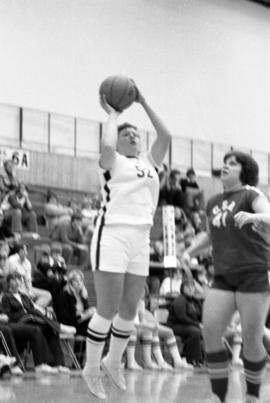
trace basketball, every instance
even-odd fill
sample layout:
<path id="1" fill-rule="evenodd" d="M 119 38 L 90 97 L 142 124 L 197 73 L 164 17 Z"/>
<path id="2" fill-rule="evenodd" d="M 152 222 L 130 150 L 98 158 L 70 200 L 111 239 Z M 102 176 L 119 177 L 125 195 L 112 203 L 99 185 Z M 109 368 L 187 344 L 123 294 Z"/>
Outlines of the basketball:
<path id="1" fill-rule="evenodd" d="M 124 76 L 118 75 L 114 75 L 116 76 L 111 76 L 106 78 L 101 84 L 99 90 L 100 95 L 105 95 L 108 103 L 116 110 L 120 112 L 129 107 L 135 100 L 137 95 L 137 91 L 135 86 L 132 80 Z"/>

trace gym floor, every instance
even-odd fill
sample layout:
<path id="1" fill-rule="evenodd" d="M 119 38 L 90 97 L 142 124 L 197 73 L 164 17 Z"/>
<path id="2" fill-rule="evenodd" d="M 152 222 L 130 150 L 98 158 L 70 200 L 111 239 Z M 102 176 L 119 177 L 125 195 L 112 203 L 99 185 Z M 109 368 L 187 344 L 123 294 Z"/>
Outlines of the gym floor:
<path id="1" fill-rule="evenodd" d="M 128 391 L 123 393 L 110 384 L 108 379 L 104 377 L 104 383 L 108 396 L 107 402 L 112 403 L 140 403 L 144 402 L 151 403 L 208 403 L 212 402 L 209 382 L 205 373 L 193 373 L 189 371 L 184 371 L 180 373 L 176 373 L 153 371 L 146 370 L 142 372 L 137 372 L 125 371 Z M 88 389 L 87 382 L 83 377 L 78 374 L 51 376 L 41 376 L 37 377 L 28 373 L 24 378 L 13 378 L 0 382 L 0 402 L 35 403 L 98 403 L 102 402 L 91 395 Z M 230 385 L 227 403 L 240 403 L 244 402 L 244 387 L 243 372 L 241 368 L 233 368 L 230 373 Z M 270 379 L 268 370 L 265 375 L 264 381 L 261 392 L 261 403 L 270 403 Z"/>

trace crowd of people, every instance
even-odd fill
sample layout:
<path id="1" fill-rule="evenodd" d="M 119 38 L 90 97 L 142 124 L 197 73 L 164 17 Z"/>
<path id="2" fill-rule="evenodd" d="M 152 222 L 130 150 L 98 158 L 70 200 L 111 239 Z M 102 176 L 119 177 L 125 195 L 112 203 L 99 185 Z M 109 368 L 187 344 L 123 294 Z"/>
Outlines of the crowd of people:
<path id="1" fill-rule="evenodd" d="M 264 351 L 270 347 L 270 315 L 267 302 L 259 324 L 264 345 L 249 340 L 247 334 L 244 302 L 251 284 L 238 293 L 236 285 L 223 274 L 218 276 L 215 270 L 223 270 L 232 263 L 220 257 L 221 240 L 215 243 L 216 229 L 226 227 L 227 214 L 235 207 L 235 194 L 251 205 L 258 197 L 261 203 L 253 207 L 257 213 L 236 213 L 232 229 L 245 227 L 249 222 L 253 223 L 253 230 L 248 236 L 258 233 L 264 238 L 255 241 L 268 253 L 265 245 L 268 205 L 257 190 L 242 185 L 255 185 L 256 163 L 243 153 L 231 152 L 224 158 L 224 178 L 238 163 L 243 173 L 233 178 L 228 191 L 232 204 L 222 201 L 222 207 L 204 207 L 204 194 L 197 181 L 195 171 L 191 168 L 187 170 L 186 177 L 182 178 L 180 171 L 162 166 L 156 179 L 159 183 L 158 206 L 174 205 L 177 268 L 163 271 L 163 239 L 161 230 L 159 238 L 151 240 L 150 249 L 145 247 L 149 233 L 149 218 L 145 213 L 140 229 L 137 222 L 131 224 L 134 213 L 127 204 L 122 204 L 127 213 L 125 219 L 133 229 L 129 231 L 126 224 L 118 223 L 119 204 L 110 212 L 112 223 L 106 227 L 106 241 L 100 250 L 99 242 L 103 225 L 99 197 L 85 197 L 79 205 L 73 201 L 65 205 L 60 203 L 56 194 L 48 190 L 44 213 L 50 241 L 39 246 L 38 256 L 32 262 L 28 257 L 28 248 L 25 239 L 38 239 L 37 215 L 34 210 L 26 185 L 17 178 L 13 162 L 9 160 L 4 163 L 5 174 L 0 179 L 1 202 L 0 217 L 0 341 L 0 377 L 23 374 L 22 352 L 30 346 L 36 373 L 68 373 L 60 340 L 60 334 L 79 335 L 83 338 L 74 343 L 74 352 L 85 375 L 92 377 L 90 391 L 103 400 L 106 396 L 100 381 L 99 363 L 106 340 L 111 337 L 111 350 L 102 362 L 103 369 L 120 389 L 125 390 L 125 381 L 119 370 L 123 352 L 127 369 L 140 371 L 144 368 L 154 370 L 209 370 L 213 393 L 223 402 L 227 391 L 227 355 L 231 356 L 232 364 L 244 367 L 247 371 L 261 374 L 265 363 Z M 104 184 L 111 180 L 107 165 L 111 159 L 131 170 L 131 166 L 122 157 L 128 153 L 128 160 L 134 158 L 140 180 L 147 170 L 149 179 L 155 178 L 150 156 L 144 168 L 138 167 L 136 147 L 125 144 L 127 133 L 136 144 L 137 129 L 131 125 L 122 125 L 117 142 L 123 153 L 107 155 L 108 148 L 104 148 Z M 130 263 L 131 271 L 124 275 L 119 271 L 124 262 L 114 245 L 117 226 L 131 239 L 141 240 L 146 259 Z M 210 297 L 233 299 L 235 292 L 240 302 L 229 309 L 215 340 L 212 332 L 213 322 L 218 323 L 218 317 L 211 318 L 213 302 Z M 96 290 L 98 294 L 97 306 L 91 307 L 82 269 L 91 268 L 94 272 Z M 142 98 L 143 107 L 161 136 L 168 136 L 166 129 Z M 132 284 L 133 301 L 129 290 L 126 297 L 131 305 L 122 307 L 117 290 L 123 282 Z M 257 262 L 262 278 L 254 292 L 265 291 L 269 283 L 262 260 Z M 108 131 L 115 131 L 117 117 L 103 99 L 103 106 L 109 115 Z M 247 389 L 251 399 L 259 395 L 259 387 L 247 374 Z M 116 279 L 115 305 L 104 293 L 104 286 L 111 290 Z M 257 346 L 257 355 L 262 358 L 257 366 L 253 365 L 255 359 L 250 349 L 253 344 Z M 224 368 L 223 378 L 215 379 L 215 366 L 221 364 Z M 135 355 L 139 339 L 142 347 L 142 362 L 138 363 Z M 257 295 L 253 302 L 255 310 L 262 308 L 263 298 Z M 162 308 L 167 314 L 161 320 L 154 315 Z M 137 268 L 145 267 L 143 274 L 134 274 Z M 159 157 L 163 152 L 155 150 L 155 158 L 160 162 Z M 109 267 L 114 264 L 116 272 L 110 272 Z M 92 261 L 88 260 L 92 243 Z M 212 245 L 210 241 L 210 229 L 213 235 Z M 231 195 L 230 188 L 238 187 Z M 161 346 L 166 345 L 168 355 Z M 225 189 L 228 182 L 223 178 Z M 235 242 L 239 242 L 238 233 Z"/>

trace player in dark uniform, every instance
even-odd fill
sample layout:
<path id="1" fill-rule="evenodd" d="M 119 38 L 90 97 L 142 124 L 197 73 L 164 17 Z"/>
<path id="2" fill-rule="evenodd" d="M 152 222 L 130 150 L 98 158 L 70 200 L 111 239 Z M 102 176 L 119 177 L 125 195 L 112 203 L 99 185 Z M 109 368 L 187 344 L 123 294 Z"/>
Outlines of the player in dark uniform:
<path id="1" fill-rule="evenodd" d="M 258 402 L 260 387 L 266 359 L 266 353 L 262 342 L 264 326 L 270 302 L 268 272 L 270 264 L 270 244 L 265 236 L 266 232 L 261 231 L 263 224 L 270 221 L 270 205 L 266 197 L 255 187 L 257 183 L 259 170 L 256 162 L 250 155 L 240 152 L 234 151 L 225 155 L 221 176 L 224 192 L 212 197 L 207 204 L 208 232 L 199 235 L 183 255 L 183 260 L 188 264 L 191 257 L 197 255 L 212 244 L 215 273 L 213 285 L 206 296 L 203 315 L 203 333 L 204 337 L 208 370 L 215 401 L 225 402 L 228 385 L 228 365 L 227 354 L 221 339 L 235 309 L 239 311 L 241 319 L 243 343 L 243 357 L 247 389 L 246 403 Z"/>

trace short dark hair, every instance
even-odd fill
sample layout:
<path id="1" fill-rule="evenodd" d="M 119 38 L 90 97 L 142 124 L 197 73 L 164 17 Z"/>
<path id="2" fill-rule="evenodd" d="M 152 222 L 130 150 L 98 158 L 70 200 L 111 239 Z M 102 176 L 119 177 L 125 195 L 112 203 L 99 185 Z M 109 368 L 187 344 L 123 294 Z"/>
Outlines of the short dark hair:
<path id="1" fill-rule="evenodd" d="M 180 171 L 176 169 L 172 169 L 170 173 L 169 178 L 172 179 L 177 175 L 181 175 L 181 172 Z"/>
<path id="2" fill-rule="evenodd" d="M 225 163 L 229 157 L 235 157 L 236 160 L 242 167 L 240 175 L 240 180 L 243 185 L 245 185 L 256 186 L 258 182 L 259 178 L 259 168 L 258 164 L 252 156 L 246 153 L 239 151 L 234 150 L 225 154 L 223 161 Z"/>
<path id="3" fill-rule="evenodd" d="M 196 175 L 195 170 L 193 168 L 189 168 L 186 172 L 186 176 L 189 177 L 191 175 Z"/>
<path id="4" fill-rule="evenodd" d="M 131 124 L 127 122 L 125 122 L 118 126 L 118 134 L 123 130 L 129 128 L 133 128 L 133 129 L 137 130 L 137 127 L 136 126 Z"/>
<path id="5" fill-rule="evenodd" d="M 194 284 L 191 280 L 185 279 L 181 284 L 180 289 L 180 293 L 181 295 L 185 295 L 184 290 L 185 287 L 187 286 L 194 285 Z"/>
<path id="6" fill-rule="evenodd" d="M 16 253 L 19 253 L 19 251 L 25 249 L 23 248 L 27 247 L 25 243 L 20 242 L 18 243 L 17 244 L 15 248 L 14 248 Z"/>

